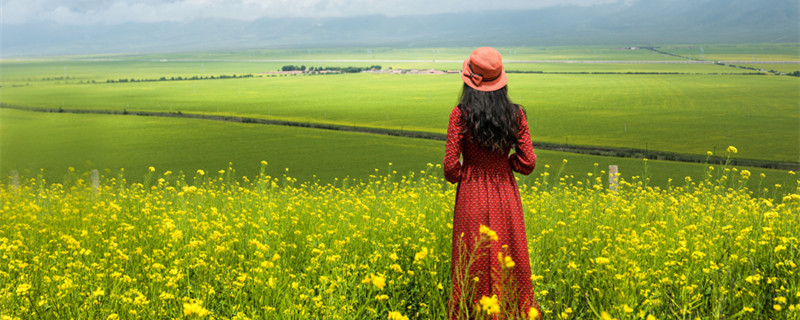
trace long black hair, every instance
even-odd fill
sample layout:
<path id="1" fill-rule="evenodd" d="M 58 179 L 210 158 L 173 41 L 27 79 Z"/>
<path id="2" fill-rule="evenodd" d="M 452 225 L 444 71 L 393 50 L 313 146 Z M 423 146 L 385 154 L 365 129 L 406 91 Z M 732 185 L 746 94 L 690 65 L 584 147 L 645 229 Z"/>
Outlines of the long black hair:
<path id="1" fill-rule="evenodd" d="M 518 138 L 521 106 L 512 103 L 507 93 L 507 85 L 495 91 L 479 91 L 464 83 L 459 100 L 459 107 L 461 111 L 461 119 L 464 129 L 463 133 L 470 132 L 472 141 L 492 151 L 503 150 L 514 147 Z"/>

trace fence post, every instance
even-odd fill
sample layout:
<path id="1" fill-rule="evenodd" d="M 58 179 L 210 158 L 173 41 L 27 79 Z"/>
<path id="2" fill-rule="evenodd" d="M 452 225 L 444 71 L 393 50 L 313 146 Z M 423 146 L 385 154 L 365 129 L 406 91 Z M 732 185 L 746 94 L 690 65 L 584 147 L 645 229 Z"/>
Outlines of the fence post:
<path id="1" fill-rule="evenodd" d="M 99 172 L 97 169 L 93 169 L 91 172 L 92 188 L 95 193 L 95 194 L 99 192 L 99 186 L 100 188 L 99 181 Z"/>
<path id="2" fill-rule="evenodd" d="M 18 170 L 11 170 L 10 173 L 10 183 L 11 187 L 15 193 L 19 191 L 19 175 L 17 171 Z"/>
<path id="3" fill-rule="evenodd" d="M 619 183 L 618 170 L 618 166 L 616 165 L 609 165 L 609 189 L 614 192 L 615 192 L 616 194 Z"/>

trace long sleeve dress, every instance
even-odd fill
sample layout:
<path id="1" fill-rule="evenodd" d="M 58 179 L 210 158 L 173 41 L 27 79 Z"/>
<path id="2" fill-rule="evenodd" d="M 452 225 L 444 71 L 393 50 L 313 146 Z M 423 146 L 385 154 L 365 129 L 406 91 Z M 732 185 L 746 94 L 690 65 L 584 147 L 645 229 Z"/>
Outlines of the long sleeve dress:
<path id="1" fill-rule="evenodd" d="M 469 278 L 480 277 L 474 299 L 477 300 L 484 296 L 490 297 L 498 292 L 496 275 L 500 267 L 497 257 L 499 252 L 509 255 L 515 263 L 512 272 L 517 291 L 519 310 L 526 315 L 531 307 L 535 307 L 541 316 L 541 311 L 532 290 L 530 264 L 527 243 L 525 224 L 520 197 L 513 171 L 526 175 L 530 174 L 535 166 L 536 156 L 533 150 L 527 122 L 524 113 L 520 108 L 519 126 L 520 130 L 514 153 L 509 156 L 510 148 L 493 152 L 472 142 L 470 133 L 465 131 L 461 123 L 461 111 L 459 107 L 455 107 L 450 114 L 445 156 L 443 162 L 444 174 L 447 181 L 458 184 L 454 210 L 452 257 L 451 271 L 453 282 L 452 299 L 457 302 L 462 291 L 456 280 L 456 264 L 459 260 L 459 237 L 466 248 L 466 252 L 472 252 L 474 241 L 479 235 L 479 225 L 484 225 L 496 232 L 498 240 L 490 242 L 488 250 L 479 251 L 482 255 L 471 267 Z M 463 155 L 463 165 L 459 160 L 459 155 Z"/>

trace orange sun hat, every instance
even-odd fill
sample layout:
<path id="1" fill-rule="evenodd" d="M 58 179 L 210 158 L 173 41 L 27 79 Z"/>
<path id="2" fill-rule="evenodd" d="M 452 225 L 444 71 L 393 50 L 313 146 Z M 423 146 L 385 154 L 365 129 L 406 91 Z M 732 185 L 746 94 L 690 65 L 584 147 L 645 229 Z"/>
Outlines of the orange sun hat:
<path id="1" fill-rule="evenodd" d="M 504 70 L 501 54 L 496 49 L 489 47 L 481 47 L 472 52 L 469 58 L 465 60 L 463 64 L 461 77 L 466 84 L 475 89 L 481 91 L 494 91 L 504 87 L 507 83 L 507 76 Z"/>

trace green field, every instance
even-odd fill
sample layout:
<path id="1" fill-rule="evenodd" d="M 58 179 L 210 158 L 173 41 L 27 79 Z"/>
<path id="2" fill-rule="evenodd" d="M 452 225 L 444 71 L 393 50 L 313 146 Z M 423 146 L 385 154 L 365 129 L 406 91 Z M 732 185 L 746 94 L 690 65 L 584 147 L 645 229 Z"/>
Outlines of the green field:
<path id="1" fill-rule="evenodd" d="M 333 66 L 367 66 L 380 63 L 384 68 L 419 68 L 456 69 L 468 54 L 472 48 L 259 50 L 181 54 L 112 55 L 0 61 L 1 103 L 36 108 L 180 112 L 242 116 L 290 121 L 443 133 L 461 85 L 458 75 L 414 75 L 358 74 L 314 76 L 278 76 L 261 73 L 278 70 L 282 65 Z M 740 158 L 796 162 L 800 154 L 798 77 L 730 74 L 753 71 L 706 64 L 572 63 L 508 63 L 509 70 L 546 72 L 509 75 L 511 98 L 526 107 L 534 141 L 561 144 L 631 148 L 703 155 L 708 151 L 722 156 L 728 145 L 738 146 Z M 265 157 L 244 143 L 280 136 L 272 142 L 271 171 L 289 167 L 300 178 L 362 176 L 391 162 L 400 171 L 414 170 L 424 163 L 440 161 L 441 142 L 318 131 L 174 119 L 136 119 L 83 115 L 44 115 L 2 109 L 2 170 L 43 168 L 60 173 L 67 167 L 142 168 L 156 164 L 181 170 L 224 167 L 232 160 L 244 173 Z M 521 47 L 500 49 L 507 61 L 550 60 L 670 61 L 675 57 L 646 50 L 625 50 L 613 47 Z M 594 163 L 618 162 L 627 166 L 626 175 L 641 172 L 641 160 L 594 158 L 543 152 L 542 162 L 553 164 L 568 157 L 576 172 L 585 172 Z M 251 78 L 231 79 L 105 83 L 110 80 L 232 75 L 255 75 Z M 752 53 L 763 60 L 791 59 L 794 45 L 780 45 Z M 659 183 L 703 172 L 690 164 L 684 169 L 666 168 L 655 173 Z M 759 46 L 735 48 L 711 45 L 703 48 L 709 54 L 744 54 Z M 321 148 L 331 165 L 321 168 L 306 151 Z M 180 150 L 175 158 L 164 157 L 162 150 Z M 96 152 L 91 165 L 86 164 L 85 152 Z M 659 48 L 683 54 L 681 46 Z M 326 139 L 307 141 L 301 137 L 321 135 Z M 354 150 L 364 158 L 362 163 L 353 159 Z M 73 131 L 76 122 L 89 129 Z M 92 151 L 68 142 L 86 143 Z M 640 72 L 680 74 L 625 74 Z M 212 152 L 221 147 L 225 152 Z"/>
<path id="2" fill-rule="evenodd" d="M 775 76 L 572 74 L 511 74 L 509 87 L 512 98 L 527 108 L 535 141 L 581 145 L 624 147 L 685 153 L 703 154 L 735 145 L 741 149 L 740 157 L 795 162 L 800 154 L 797 107 L 800 96 L 797 77 Z M 44 108 L 179 112 L 225 114 L 285 120 L 438 132 L 444 132 L 449 111 L 455 103 L 461 81 L 458 75 L 398 75 L 349 74 L 345 75 L 270 77 L 220 80 L 82 84 L 40 80 L 28 86 L 3 88 L 3 103 Z"/>
<path id="3" fill-rule="evenodd" d="M 353 60 L 450 60 L 463 61 L 476 48 L 470 47 L 413 48 L 399 48 L 379 47 L 377 48 L 332 48 L 245 50 L 157 54 L 120 54 L 59 57 L 70 59 L 112 59 L 119 60 L 142 59 L 156 60 L 167 59 L 187 59 L 210 60 L 214 59 L 231 60 L 340 60 L 344 59 Z M 625 46 L 549 46 L 545 47 L 521 46 L 512 47 L 495 47 L 507 61 L 524 60 L 627 60 L 631 61 L 654 60 L 660 61 L 665 59 L 662 55 L 646 50 L 630 50 Z M 680 60 L 680 58 L 666 57 L 670 60 Z"/>
<path id="4" fill-rule="evenodd" d="M 660 46 L 659 50 L 688 57 L 713 61 L 749 61 L 755 63 L 767 63 L 770 61 L 797 61 L 800 54 L 800 44 L 794 43 L 779 43 L 775 44 L 736 44 L 696 45 L 670 45 Z"/>
<path id="5" fill-rule="evenodd" d="M 259 173 L 260 161 L 268 161 L 267 173 L 273 176 L 289 175 L 302 181 L 318 180 L 326 182 L 345 177 L 362 179 L 378 172 L 394 171 L 402 175 L 424 168 L 427 163 L 440 164 L 444 151 L 444 142 L 438 141 L 316 129 L 236 123 L 191 119 L 111 115 L 43 113 L 0 108 L 0 141 L 0 176 L 7 177 L 12 169 L 25 176 L 41 175 L 49 181 L 59 181 L 69 174 L 68 166 L 83 172 L 98 169 L 109 175 L 123 169 L 131 180 L 140 180 L 150 166 L 166 171 L 193 173 L 199 169 L 209 172 L 228 169 L 230 162 L 239 175 L 251 177 Z M 563 167 L 562 175 L 582 181 L 605 176 L 609 165 L 618 165 L 622 178 L 635 181 L 649 178 L 652 185 L 665 186 L 682 182 L 687 175 L 696 181 L 704 178 L 706 166 L 699 164 L 593 156 L 543 150 L 537 150 L 538 168 L 531 176 L 519 176 L 521 182 L 532 184 L 545 170 L 555 171 Z M 785 171 L 749 168 L 755 177 L 764 172 L 766 179 L 753 178 L 754 190 L 759 190 L 758 185 L 774 189 L 774 184 L 793 187 L 795 177 Z"/>

